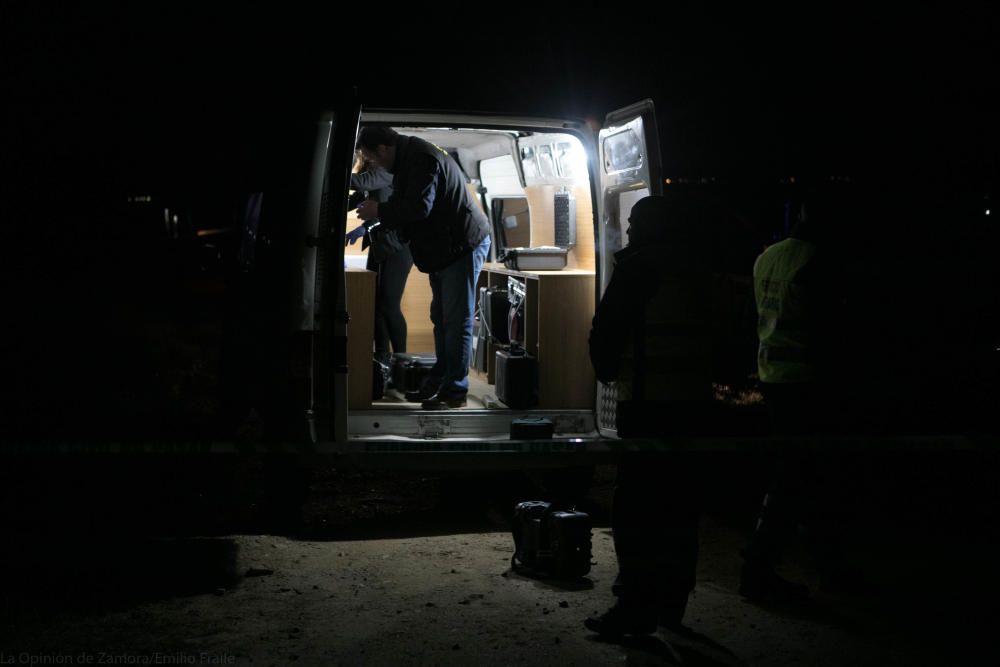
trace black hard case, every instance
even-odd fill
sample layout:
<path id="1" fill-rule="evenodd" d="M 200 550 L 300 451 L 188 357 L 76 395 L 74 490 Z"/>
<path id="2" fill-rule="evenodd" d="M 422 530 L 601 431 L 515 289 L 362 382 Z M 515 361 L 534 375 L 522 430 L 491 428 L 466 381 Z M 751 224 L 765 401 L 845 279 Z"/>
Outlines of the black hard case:
<path id="1" fill-rule="evenodd" d="M 510 438 L 514 440 L 551 439 L 554 431 L 554 425 L 551 419 L 541 417 L 524 417 L 511 420 L 510 433 Z"/>
<path id="2" fill-rule="evenodd" d="M 419 390 L 422 382 L 436 362 L 436 356 L 431 353 L 394 353 L 392 361 L 392 381 L 395 389 L 402 392 Z"/>
<path id="3" fill-rule="evenodd" d="M 498 399 L 511 408 L 520 409 L 526 409 L 535 407 L 538 401 L 537 392 L 538 375 L 536 358 L 524 354 L 513 354 L 505 350 L 498 350 L 496 354 L 496 394 Z"/>
<path id="4" fill-rule="evenodd" d="M 554 574 L 564 578 L 582 577 L 589 573 L 591 564 L 591 521 L 588 514 L 572 510 L 557 510 L 550 513 L 549 518 L 551 547 Z"/>
<path id="5" fill-rule="evenodd" d="M 513 567 L 527 568 L 530 573 L 569 579 L 583 577 L 590 572 L 592 551 L 592 524 L 588 514 L 572 510 L 556 510 L 546 501 L 526 501 L 516 505 L 514 522 L 515 540 L 515 553 L 512 562 Z"/>

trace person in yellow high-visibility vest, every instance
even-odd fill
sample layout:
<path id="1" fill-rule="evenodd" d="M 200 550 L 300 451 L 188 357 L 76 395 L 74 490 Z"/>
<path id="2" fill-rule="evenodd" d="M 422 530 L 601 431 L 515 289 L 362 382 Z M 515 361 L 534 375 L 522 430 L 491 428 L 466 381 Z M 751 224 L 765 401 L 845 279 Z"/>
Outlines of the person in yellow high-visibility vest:
<path id="1" fill-rule="evenodd" d="M 837 380 L 841 339 L 842 281 L 828 240 L 830 228 L 836 221 L 834 212 L 837 202 L 817 198 L 806 216 L 794 227 L 789 237 L 766 248 L 755 262 L 753 274 L 759 338 L 757 362 L 760 385 L 771 416 L 772 433 L 781 436 L 803 436 L 834 430 L 839 384 Z M 740 593 L 751 600 L 798 601 L 808 597 L 808 587 L 782 579 L 775 570 L 784 540 L 802 523 L 814 523 L 822 512 L 822 493 L 817 491 L 818 473 L 806 451 L 781 454 L 765 495 L 753 537 L 745 551 Z"/>

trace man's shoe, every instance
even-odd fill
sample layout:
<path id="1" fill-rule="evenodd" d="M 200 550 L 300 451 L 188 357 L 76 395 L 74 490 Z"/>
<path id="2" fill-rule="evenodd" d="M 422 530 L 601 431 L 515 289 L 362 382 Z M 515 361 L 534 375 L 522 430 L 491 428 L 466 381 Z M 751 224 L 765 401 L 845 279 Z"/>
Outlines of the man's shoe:
<path id="1" fill-rule="evenodd" d="M 743 567 L 739 590 L 739 594 L 751 601 L 768 603 L 789 604 L 800 604 L 806 602 L 809 598 L 809 588 L 803 584 L 791 582 L 778 575 L 773 568 L 747 562 Z"/>
<path id="2" fill-rule="evenodd" d="M 422 401 L 422 408 L 426 410 L 438 410 L 460 408 L 465 407 L 467 403 L 466 395 L 448 395 L 436 394 Z"/>
<path id="3" fill-rule="evenodd" d="M 436 394 L 436 389 L 425 387 L 421 387 L 420 389 L 413 391 L 409 391 L 405 392 L 404 397 L 407 402 L 420 402 L 428 399 L 432 397 Z"/>
<path id="4" fill-rule="evenodd" d="M 655 614 L 643 614 L 627 611 L 620 605 L 616 605 L 597 618 L 588 618 L 584 620 L 585 627 L 607 639 L 618 639 L 626 635 L 647 635 L 656 631 L 657 621 Z"/>

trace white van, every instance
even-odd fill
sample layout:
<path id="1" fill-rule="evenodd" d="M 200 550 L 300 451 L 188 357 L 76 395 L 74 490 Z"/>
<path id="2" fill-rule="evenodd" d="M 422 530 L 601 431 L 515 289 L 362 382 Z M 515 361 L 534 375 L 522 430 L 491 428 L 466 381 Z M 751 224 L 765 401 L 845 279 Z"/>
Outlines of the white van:
<path id="1" fill-rule="evenodd" d="M 366 109 L 359 105 L 326 113 L 318 123 L 304 233 L 297 326 L 313 338 L 311 432 L 318 450 L 348 454 L 373 453 L 399 454 L 568 453 L 599 449 L 602 437 L 614 437 L 614 395 L 595 380 L 588 354 L 588 336 L 593 313 L 611 273 L 613 253 L 623 247 L 628 214 L 636 200 L 661 191 L 659 148 L 653 104 L 647 100 L 608 114 L 600 129 L 576 120 L 482 114 Z M 493 248 L 480 277 L 480 287 L 511 288 L 524 303 L 518 338 L 525 352 L 537 361 L 537 399 L 530 408 L 514 409 L 497 398 L 496 342 L 478 338 L 480 369 L 471 369 L 468 407 L 449 411 L 427 411 L 390 390 L 382 400 L 372 400 L 372 338 L 374 274 L 365 270 L 360 243 L 345 249 L 344 234 L 360 222 L 346 204 L 358 127 L 370 124 L 388 125 L 404 135 L 417 135 L 447 150 L 461 165 L 477 200 L 493 224 Z M 401 305 L 408 322 L 408 351 L 433 353 L 428 277 L 413 267 Z M 566 266 L 558 270 L 515 270 L 500 261 L 507 248 L 553 247 L 565 256 Z M 523 417 L 546 417 L 555 426 L 552 440 L 511 439 L 511 421 Z"/>

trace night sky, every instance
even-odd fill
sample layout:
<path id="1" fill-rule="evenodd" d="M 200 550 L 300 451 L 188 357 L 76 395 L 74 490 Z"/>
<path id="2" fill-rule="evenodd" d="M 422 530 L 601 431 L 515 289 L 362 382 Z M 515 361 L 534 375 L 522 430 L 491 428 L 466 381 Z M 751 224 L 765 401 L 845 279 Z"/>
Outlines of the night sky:
<path id="1" fill-rule="evenodd" d="M 996 20 L 987 3 L 948 6 L 945 10 L 852 8 L 838 5 L 781 10 L 676 10 L 666 6 L 653 18 L 640 11 L 619 18 L 609 11 L 571 15 L 557 11 L 519 10 L 510 6 L 495 16 L 447 6 L 386 16 L 313 9 L 199 9 L 133 7 L 111 10 L 16 7 L 3 9 L 4 76 L 11 78 L 7 128 L 24 159 L 50 168 L 45 152 L 60 164 L 73 157 L 125 185 L 175 178 L 177 169 L 193 163 L 215 169 L 244 133 L 276 135 L 285 119 L 311 114 L 357 85 L 364 103 L 376 106 L 520 111 L 572 117 L 602 117 L 606 112 L 649 96 L 657 105 L 667 174 L 686 177 L 769 178 L 808 173 L 906 172 L 931 178 L 957 170 L 980 177 L 996 169 Z"/>

